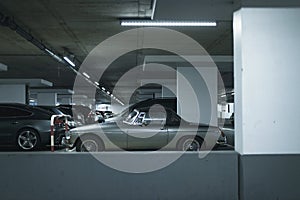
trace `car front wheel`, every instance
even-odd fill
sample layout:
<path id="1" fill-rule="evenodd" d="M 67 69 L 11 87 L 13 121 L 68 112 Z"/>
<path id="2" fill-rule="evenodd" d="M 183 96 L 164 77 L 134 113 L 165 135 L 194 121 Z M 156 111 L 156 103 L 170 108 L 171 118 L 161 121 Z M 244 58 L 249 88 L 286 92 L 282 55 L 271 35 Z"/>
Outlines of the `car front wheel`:
<path id="1" fill-rule="evenodd" d="M 104 151 L 104 146 L 101 140 L 96 136 L 91 135 L 87 135 L 85 136 L 81 136 L 77 142 L 76 147 L 76 151 L 79 152 L 95 152 Z"/>

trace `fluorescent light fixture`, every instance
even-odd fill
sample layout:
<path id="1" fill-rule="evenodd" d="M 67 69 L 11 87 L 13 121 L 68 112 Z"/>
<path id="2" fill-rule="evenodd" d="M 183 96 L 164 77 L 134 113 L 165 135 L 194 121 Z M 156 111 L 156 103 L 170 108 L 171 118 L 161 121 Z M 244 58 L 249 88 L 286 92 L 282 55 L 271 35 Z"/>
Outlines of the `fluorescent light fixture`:
<path id="1" fill-rule="evenodd" d="M 222 94 L 224 95 L 221 95 L 221 97 L 226 97 L 226 94 Z"/>
<path id="2" fill-rule="evenodd" d="M 54 54 L 53 57 L 55 59 L 60 62 L 63 62 L 63 60 L 58 56 Z"/>
<path id="3" fill-rule="evenodd" d="M 91 77 L 85 72 L 83 72 L 83 75 L 87 78 L 89 79 Z"/>
<path id="4" fill-rule="evenodd" d="M 97 82 L 93 82 L 98 86 L 99 86 L 99 83 Z"/>
<path id="5" fill-rule="evenodd" d="M 104 87 L 100 88 L 104 91 L 106 90 Z"/>
<path id="6" fill-rule="evenodd" d="M 7 71 L 8 68 L 7 65 L 6 65 L 2 63 L 0 63 L 0 71 Z"/>
<path id="7" fill-rule="evenodd" d="M 52 56 L 56 55 L 51 51 L 49 49 L 45 48 L 45 51 L 51 55 Z"/>
<path id="8" fill-rule="evenodd" d="M 108 96 L 110 93 L 108 90 L 107 92 Z"/>
<path id="9" fill-rule="evenodd" d="M 71 61 L 68 57 L 65 56 L 63 57 L 65 61 L 69 63 L 72 67 L 75 67 L 75 63 Z"/>
<path id="10" fill-rule="evenodd" d="M 46 48 L 44 50 L 55 59 L 60 62 L 64 61 L 58 56 L 50 50 Z"/>
<path id="11" fill-rule="evenodd" d="M 216 26 L 217 24 L 216 22 L 210 21 L 167 21 L 149 20 L 121 20 L 121 26 Z"/>

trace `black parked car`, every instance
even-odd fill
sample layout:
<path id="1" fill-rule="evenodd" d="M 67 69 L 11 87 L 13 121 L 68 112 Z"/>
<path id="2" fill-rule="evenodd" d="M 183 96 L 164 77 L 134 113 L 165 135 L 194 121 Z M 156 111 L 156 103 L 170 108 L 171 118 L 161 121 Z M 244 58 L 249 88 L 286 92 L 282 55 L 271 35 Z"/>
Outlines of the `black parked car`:
<path id="1" fill-rule="evenodd" d="M 53 115 L 68 115 L 67 120 L 68 127 L 69 129 L 74 128 L 76 127 L 76 123 L 73 118 L 69 115 L 65 113 L 62 112 L 58 107 L 54 106 L 37 106 L 40 108 L 45 110 L 49 112 Z M 62 117 L 58 120 L 61 120 L 61 123 L 64 123 L 65 122 L 65 118 Z"/>
<path id="2" fill-rule="evenodd" d="M 50 121 L 52 113 L 37 107 L 35 107 L 23 104 L 16 104 L 9 103 L 5 104 L 0 104 L 0 145 L 10 146 L 14 146 L 21 150 L 34 150 L 38 148 L 43 146 L 50 145 Z M 59 144 L 61 140 L 65 133 L 64 126 L 60 126 L 56 127 L 55 136 L 55 143 Z"/>
<path id="3" fill-rule="evenodd" d="M 81 105 L 61 105 L 57 106 L 57 108 L 64 113 L 68 115 L 72 116 L 78 126 L 86 124 L 96 123 L 95 119 L 95 115 L 96 115 L 89 107 Z"/>

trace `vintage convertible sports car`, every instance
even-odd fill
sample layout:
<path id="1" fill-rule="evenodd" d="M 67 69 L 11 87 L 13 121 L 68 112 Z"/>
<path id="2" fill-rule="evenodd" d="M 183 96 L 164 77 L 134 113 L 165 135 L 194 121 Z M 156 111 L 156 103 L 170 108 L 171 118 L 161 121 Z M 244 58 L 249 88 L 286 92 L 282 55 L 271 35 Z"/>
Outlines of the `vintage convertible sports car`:
<path id="1" fill-rule="evenodd" d="M 123 112 L 112 120 L 101 124 L 96 124 L 84 126 L 73 129 L 66 133 L 66 137 L 63 140 L 63 144 L 70 148 L 76 148 L 76 151 L 87 151 L 122 150 L 171 150 L 171 149 L 187 151 L 194 151 L 210 149 L 217 144 L 224 144 L 227 142 L 224 134 L 219 128 L 203 124 L 194 124 L 186 121 L 170 109 L 159 106 L 153 106 L 151 107 L 135 109 L 130 112 Z"/>

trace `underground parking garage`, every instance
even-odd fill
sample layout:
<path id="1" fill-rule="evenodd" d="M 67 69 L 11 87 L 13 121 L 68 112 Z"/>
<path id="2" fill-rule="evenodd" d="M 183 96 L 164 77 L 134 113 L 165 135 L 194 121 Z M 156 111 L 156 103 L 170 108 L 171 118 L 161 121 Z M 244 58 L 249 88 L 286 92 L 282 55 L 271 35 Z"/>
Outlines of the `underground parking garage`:
<path id="1" fill-rule="evenodd" d="M 263 1 L 191 0 L 176 2 L 169 0 L 63 1 L 39 1 L 1 0 L 0 6 L 0 155 L 1 199 L 156 199 L 299 199 L 300 193 L 298 187 L 300 160 L 300 135 L 297 125 L 300 118 L 298 102 L 299 95 L 298 88 L 300 32 L 298 20 L 300 16 L 300 3 L 296 1 Z"/>

